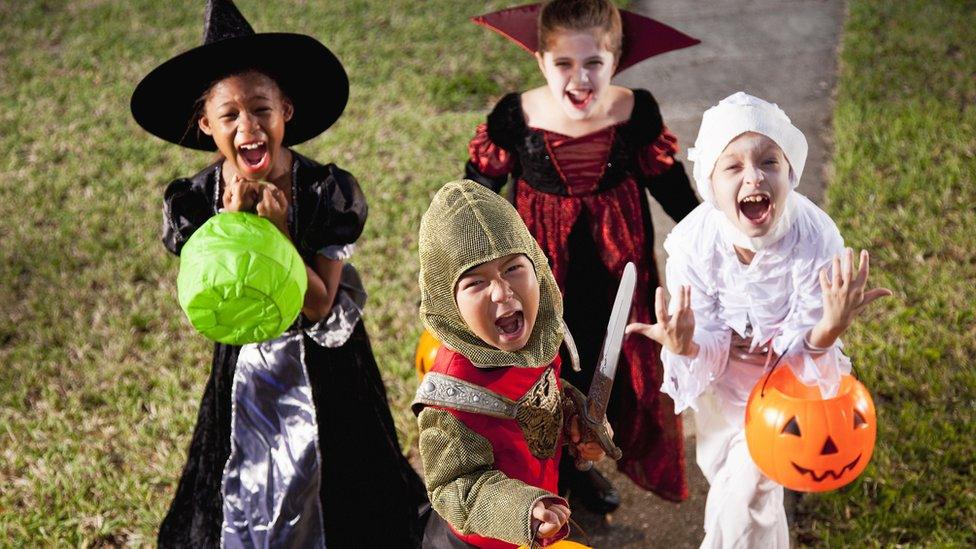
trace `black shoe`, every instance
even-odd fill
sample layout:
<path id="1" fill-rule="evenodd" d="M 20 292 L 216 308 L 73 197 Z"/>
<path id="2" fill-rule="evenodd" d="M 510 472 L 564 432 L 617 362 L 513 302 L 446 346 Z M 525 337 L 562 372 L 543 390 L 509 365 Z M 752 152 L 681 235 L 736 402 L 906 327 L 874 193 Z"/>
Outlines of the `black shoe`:
<path id="1" fill-rule="evenodd" d="M 588 471 L 582 472 L 573 467 L 565 469 L 560 475 L 560 493 L 570 492 L 574 498 L 578 498 L 588 510 L 598 514 L 606 514 L 614 511 L 620 506 L 620 495 L 611 482 L 594 467 Z"/>

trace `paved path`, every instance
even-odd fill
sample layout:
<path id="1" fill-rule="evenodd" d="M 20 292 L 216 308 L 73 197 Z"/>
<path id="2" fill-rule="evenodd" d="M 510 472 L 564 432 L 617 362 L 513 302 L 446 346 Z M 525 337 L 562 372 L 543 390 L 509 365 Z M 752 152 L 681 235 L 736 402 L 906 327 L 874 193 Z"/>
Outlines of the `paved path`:
<path id="1" fill-rule="evenodd" d="M 675 132 L 683 149 L 680 158 L 685 161 L 685 149 L 694 142 L 703 110 L 735 91 L 745 91 L 780 105 L 807 137 L 811 149 L 799 191 L 818 202 L 822 200 L 829 143 L 827 137 L 833 106 L 830 98 L 836 79 L 836 51 L 845 11 L 843 0 L 645 0 L 632 2 L 629 8 L 671 25 L 703 41 L 699 46 L 653 58 L 625 72 L 617 81 L 622 85 L 647 88 L 658 98 L 666 124 Z M 665 547 L 669 549 L 697 547 L 703 535 L 702 526 L 707 485 L 694 461 L 693 421 L 685 417 L 688 472 L 691 483 L 691 498 L 680 504 L 668 503 L 640 490 L 615 471 L 611 475 L 622 494 L 623 504 L 608 523 L 574 505 L 574 517 L 589 534 L 591 545 L 601 548 L 642 548 Z M 658 260 L 663 267 L 662 241 L 673 225 L 655 203 L 653 212 Z M 604 472 L 613 469 L 603 465 Z"/>

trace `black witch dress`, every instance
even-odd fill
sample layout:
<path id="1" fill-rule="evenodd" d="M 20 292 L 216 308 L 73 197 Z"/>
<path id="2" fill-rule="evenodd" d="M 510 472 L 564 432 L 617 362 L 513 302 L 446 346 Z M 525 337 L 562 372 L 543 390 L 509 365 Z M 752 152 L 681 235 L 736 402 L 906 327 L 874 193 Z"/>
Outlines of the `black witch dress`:
<path id="1" fill-rule="evenodd" d="M 354 270 L 346 264 L 331 314 L 316 324 L 301 317 L 281 338 L 242 347 L 215 343 L 211 374 L 205 387 L 186 464 L 168 514 L 159 528 L 159 547 L 277 546 L 282 545 L 345 547 L 418 547 L 423 530 L 417 512 L 427 501 L 424 485 L 401 453 L 382 381 L 360 316 L 365 297 Z M 315 254 L 346 260 L 366 221 L 366 200 L 353 176 L 332 164 L 322 165 L 293 152 L 292 201 L 288 216 L 289 233 L 307 264 Z M 222 182 L 219 161 L 189 179 L 177 179 L 168 185 L 164 198 L 163 242 L 168 250 L 178 255 L 190 235 L 221 208 Z M 268 527 L 248 528 L 247 521 L 264 522 Z"/>

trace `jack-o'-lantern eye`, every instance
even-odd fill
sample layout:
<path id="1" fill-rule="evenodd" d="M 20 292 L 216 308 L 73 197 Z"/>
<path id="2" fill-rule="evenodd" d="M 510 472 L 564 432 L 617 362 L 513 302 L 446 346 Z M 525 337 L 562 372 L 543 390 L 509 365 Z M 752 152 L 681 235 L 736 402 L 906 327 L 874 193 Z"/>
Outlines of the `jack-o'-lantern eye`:
<path id="1" fill-rule="evenodd" d="M 801 436 L 800 429 L 796 420 L 795 416 L 789 420 L 780 433 L 786 433 L 791 434 L 797 436 Z"/>
<path id="2" fill-rule="evenodd" d="M 854 409 L 854 428 L 857 428 L 867 423 L 860 412 Z"/>

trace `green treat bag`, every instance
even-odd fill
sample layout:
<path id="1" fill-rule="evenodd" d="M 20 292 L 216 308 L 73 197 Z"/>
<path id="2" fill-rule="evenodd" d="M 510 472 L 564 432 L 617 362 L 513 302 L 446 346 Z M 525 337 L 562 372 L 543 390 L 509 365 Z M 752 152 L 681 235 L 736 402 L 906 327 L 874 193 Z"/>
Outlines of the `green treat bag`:
<path id="1" fill-rule="evenodd" d="M 194 328 L 210 339 L 227 344 L 240 345 L 273 339 L 283 333 L 293 322 L 301 310 L 307 286 L 307 276 L 304 262 L 293 245 L 269 220 L 250 213 L 240 212 L 226 212 L 213 216 L 193 234 L 182 249 L 180 269 L 177 281 L 179 303 Z"/>

